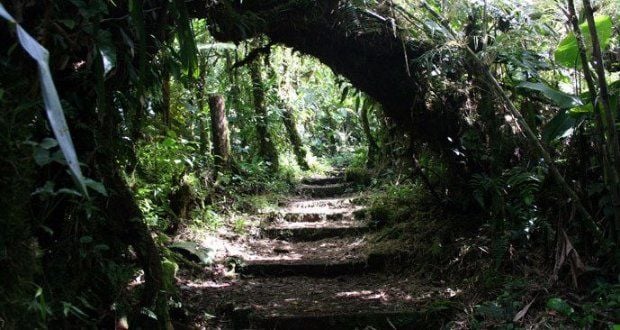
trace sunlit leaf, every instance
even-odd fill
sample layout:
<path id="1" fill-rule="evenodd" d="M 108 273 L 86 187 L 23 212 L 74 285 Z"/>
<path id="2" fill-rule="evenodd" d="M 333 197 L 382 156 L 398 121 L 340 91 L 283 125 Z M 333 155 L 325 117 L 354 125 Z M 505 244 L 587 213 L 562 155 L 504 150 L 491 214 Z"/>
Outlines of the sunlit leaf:
<path id="1" fill-rule="evenodd" d="M 542 133 L 542 137 L 545 142 L 550 142 L 554 140 L 563 138 L 567 137 L 571 135 L 576 125 L 577 121 L 574 117 L 568 115 L 566 111 L 560 111 L 543 129 Z"/>
<path id="2" fill-rule="evenodd" d="M 102 57 L 104 70 L 104 76 L 108 74 L 116 65 L 116 52 L 113 47 L 105 46 L 100 46 L 99 49 L 100 56 Z"/>
<path id="3" fill-rule="evenodd" d="M 580 115 L 584 114 L 593 113 L 593 104 L 591 103 L 587 103 L 587 104 L 577 107 L 573 108 L 569 110 L 569 114 L 574 115 Z"/>
<path id="4" fill-rule="evenodd" d="M 555 105 L 562 109 L 567 109 L 577 107 L 583 105 L 582 101 L 579 97 L 571 95 L 565 93 L 552 88 L 544 83 L 535 83 L 526 81 L 519 84 L 516 88 L 519 88 L 537 91 L 541 93 Z"/>
<path id="5" fill-rule="evenodd" d="M 581 62 L 579 58 L 579 52 L 577 40 L 574 34 L 571 32 L 561 41 L 556 50 L 554 57 L 557 63 L 572 68 L 574 67 L 581 68 Z M 608 16 L 595 16 L 595 25 L 601 48 L 605 49 L 609 44 L 612 33 L 612 19 Z M 586 49 L 591 53 L 592 43 L 590 36 L 590 31 L 587 22 L 585 22 L 579 25 L 584 40 Z"/>
<path id="6" fill-rule="evenodd" d="M 104 196 L 108 196 L 104 185 L 103 184 L 103 183 L 90 179 L 91 178 L 86 178 L 85 181 L 86 186 L 96 191 L 102 195 Z"/>
<path id="7" fill-rule="evenodd" d="M 233 43 L 228 43 L 212 42 L 214 43 L 206 44 L 197 44 L 197 49 L 200 50 L 234 50 L 238 47 Z"/>

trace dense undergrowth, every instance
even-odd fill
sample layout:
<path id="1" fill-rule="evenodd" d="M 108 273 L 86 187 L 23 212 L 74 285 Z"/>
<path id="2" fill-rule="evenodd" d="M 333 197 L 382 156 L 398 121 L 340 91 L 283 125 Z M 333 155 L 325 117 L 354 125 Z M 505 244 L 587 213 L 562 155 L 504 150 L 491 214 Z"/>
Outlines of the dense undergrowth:
<path id="1" fill-rule="evenodd" d="M 368 204 L 366 216 L 379 231 L 373 235 L 369 251 L 381 258 L 389 258 L 388 271 L 410 273 L 431 283 L 449 288 L 456 299 L 431 308 L 443 308 L 450 311 L 445 319 L 447 327 L 459 329 L 482 328 L 613 328 L 619 317 L 620 289 L 613 275 L 607 276 L 595 267 L 579 270 L 580 258 L 557 262 L 556 233 L 547 225 L 528 222 L 513 223 L 500 237 L 490 220 L 478 211 L 464 212 L 460 209 L 438 204 L 420 183 L 407 180 L 395 182 L 393 174 L 376 181 L 371 187 L 372 192 L 361 201 Z M 523 193 L 516 206 L 529 205 L 529 198 L 536 198 Z"/>

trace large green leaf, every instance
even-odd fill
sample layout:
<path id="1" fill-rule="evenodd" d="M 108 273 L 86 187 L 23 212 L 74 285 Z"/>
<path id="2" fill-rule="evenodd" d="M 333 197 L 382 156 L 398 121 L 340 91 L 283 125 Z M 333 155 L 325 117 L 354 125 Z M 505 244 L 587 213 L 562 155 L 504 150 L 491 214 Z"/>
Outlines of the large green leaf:
<path id="1" fill-rule="evenodd" d="M 557 139 L 565 138 L 571 135 L 578 121 L 572 116 L 568 115 L 566 111 L 562 110 L 550 121 L 547 123 L 543 129 L 542 134 L 543 141 L 547 142 L 547 143 Z"/>
<path id="2" fill-rule="evenodd" d="M 593 104 L 590 102 L 586 104 L 578 107 L 573 108 L 569 110 L 569 114 L 572 116 L 579 116 L 585 114 L 589 114 L 593 113 L 594 109 Z"/>
<path id="3" fill-rule="evenodd" d="M 97 37 L 97 44 L 100 56 L 102 60 L 103 66 L 103 74 L 105 78 L 111 70 L 112 71 L 115 67 L 117 62 L 117 58 L 116 49 L 111 39 L 112 39 L 111 33 L 109 31 L 99 30 Z"/>
<path id="4" fill-rule="evenodd" d="M 572 68 L 574 67 L 581 68 L 581 62 L 579 58 L 579 53 L 577 40 L 574 34 L 571 32 L 559 44 L 554 55 L 556 62 L 564 66 Z M 595 16 L 595 25 L 601 48 L 604 49 L 609 45 L 610 40 L 613 30 L 611 17 L 604 15 L 604 16 Z M 590 31 L 587 22 L 580 24 L 580 29 L 584 39 L 585 45 L 591 55 L 592 43 L 590 36 Z"/>
<path id="5" fill-rule="evenodd" d="M 522 82 L 516 87 L 519 88 L 537 91 L 543 94 L 547 98 L 553 102 L 553 104 L 557 106 L 562 109 L 567 109 L 577 107 L 583 105 L 582 101 L 579 97 L 568 94 L 565 93 L 552 88 L 544 83 Z"/>
<path id="6" fill-rule="evenodd" d="M 175 18 L 176 23 L 175 28 L 176 26 L 177 39 L 179 43 L 179 55 L 184 67 L 191 76 L 197 72 L 195 69 L 197 68 L 198 60 L 197 56 L 198 52 L 195 36 L 191 23 L 185 1 L 181 0 L 174 0 L 170 2 L 172 12 Z"/>

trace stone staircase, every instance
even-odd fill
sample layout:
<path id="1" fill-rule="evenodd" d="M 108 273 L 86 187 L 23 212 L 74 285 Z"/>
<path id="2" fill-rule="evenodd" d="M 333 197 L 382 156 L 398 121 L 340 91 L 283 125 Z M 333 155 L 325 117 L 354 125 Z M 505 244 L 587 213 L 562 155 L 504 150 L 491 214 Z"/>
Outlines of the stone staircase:
<path id="1" fill-rule="evenodd" d="M 385 265 L 385 257 L 368 255 L 366 249 L 366 235 L 372 229 L 360 215 L 363 208 L 355 204 L 352 186 L 339 177 L 307 178 L 298 189 L 299 197 L 282 205 L 280 210 L 266 217 L 261 229 L 261 238 L 251 241 L 249 249 L 251 253 L 245 255 L 237 271 L 241 274 L 241 279 L 229 287 L 215 288 L 203 293 L 208 297 L 227 302 L 226 317 L 231 320 L 230 329 L 423 329 L 433 326 L 437 320 L 430 312 L 418 310 L 419 299 L 427 299 L 431 293 L 421 293 L 417 283 L 381 272 Z"/>

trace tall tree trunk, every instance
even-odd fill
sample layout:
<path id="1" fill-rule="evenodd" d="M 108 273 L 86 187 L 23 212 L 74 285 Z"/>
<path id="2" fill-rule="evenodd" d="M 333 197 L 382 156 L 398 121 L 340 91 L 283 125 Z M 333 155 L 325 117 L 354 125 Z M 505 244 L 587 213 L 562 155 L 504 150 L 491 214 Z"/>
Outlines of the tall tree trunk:
<path id="1" fill-rule="evenodd" d="M 293 151 L 295 155 L 297 164 L 304 170 L 308 170 L 309 166 L 306 159 L 307 151 L 303 146 L 301 137 L 298 131 L 295 116 L 293 110 L 288 102 L 288 97 L 290 89 L 292 88 L 290 82 L 289 65 L 284 57 L 282 64 L 283 65 L 282 78 L 277 86 L 281 105 L 283 123 L 287 132 Z M 271 64 L 267 61 L 270 80 L 278 80 L 277 77 L 276 71 Z"/>
<path id="2" fill-rule="evenodd" d="M 205 63 L 201 60 L 199 68 L 199 79 L 197 85 L 198 91 L 197 95 L 198 115 L 198 126 L 200 142 L 200 146 L 199 148 L 201 155 L 205 155 L 210 148 L 205 115 L 205 99 L 206 97 L 205 92 L 207 68 Z"/>
<path id="3" fill-rule="evenodd" d="M 112 157 L 101 155 L 99 165 L 105 186 L 111 191 L 110 196 L 100 207 L 106 214 L 113 229 L 122 240 L 133 247 L 140 265 L 144 273 L 144 286 L 138 307 L 133 314 L 140 319 L 139 323 L 146 325 L 153 321 L 143 315 L 142 309 L 147 308 L 155 312 L 158 316 L 159 329 L 165 329 L 170 328 L 170 319 L 167 304 L 167 293 L 163 291 L 163 273 L 160 254 L 143 219 L 143 215 L 130 191 L 118 170 Z"/>
<path id="4" fill-rule="evenodd" d="M 165 70 L 162 77 L 163 82 L 162 80 L 161 94 L 162 92 L 161 109 L 162 119 L 164 124 L 167 129 L 169 129 L 171 124 L 170 111 L 170 95 L 171 79 L 169 71 Z"/>
<path id="5" fill-rule="evenodd" d="M 228 121 L 225 110 L 225 100 L 223 96 L 218 94 L 212 94 L 209 98 L 209 103 L 211 119 L 211 123 L 213 146 L 213 155 L 215 159 L 216 167 L 218 171 L 228 171 L 231 165 L 230 144 Z M 216 172 L 216 178 L 217 176 L 217 170 Z"/>
<path id="6" fill-rule="evenodd" d="M 265 104 L 265 88 L 262 80 L 260 59 L 256 59 L 250 64 L 249 68 L 251 77 L 254 100 L 254 107 L 257 121 L 256 130 L 259 142 L 259 153 L 263 159 L 269 163 L 269 167 L 272 172 L 277 172 L 279 167 L 278 153 L 274 142 L 269 132 L 267 116 L 267 110 Z"/>
<path id="7" fill-rule="evenodd" d="M 371 130 L 369 121 L 368 117 L 368 113 L 369 109 L 372 109 L 372 105 L 362 104 L 360 111 L 360 118 L 362 126 L 368 145 L 367 162 L 366 166 L 369 168 L 373 168 L 376 164 L 378 153 L 379 148 Z"/>
<path id="8" fill-rule="evenodd" d="M 327 119 L 327 127 L 323 131 L 329 144 L 328 148 L 330 155 L 335 155 L 338 149 L 338 141 L 335 136 L 336 123 L 330 111 L 328 110 L 324 110 L 326 121 Z"/>
<path id="9" fill-rule="evenodd" d="M 228 77 L 231 88 L 229 93 L 230 99 L 230 110 L 234 111 L 235 117 L 234 115 L 235 121 L 231 123 L 233 127 L 237 127 L 239 134 L 238 138 L 241 140 L 241 146 L 244 147 L 248 145 L 247 134 L 244 134 L 246 126 L 245 125 L 246 120 L 242 107 L 241 86 L 239 82 L 239 68 L 233 68 L 233 56 L 236 63 L 238 60 L 238 51 L 235 49 L 226 53 L 226 67 L 229 72 Z"/>
<path id="10" fill-rule="evenodd" d="M 296 124 L 295 118 L 292 109 L 288 106 L 284 104 L 282 113 L 284 125 L 287 131 L 287 134 L 295 155 L 296 156 L 296 160 L 301 169 L 308 170 L 309 166 L 306 160 L 306 151 L 302 143 L 301 137 L 297 129 Z"/>
<path id="11" fill-rule="evenodd" d="M 92 127 L 96 127 L 100 124 L 100 134 L 96 137 L 99 147 L 91 146 L 95 152 L 94 163 L 90 166 L 97 169 L 104 185 L 110 191 L 108 200 L 98 199 L 99 207 L 107 216 L 110 226 L 123 242 L 133 247 L 140 265 L 144 273 L 144 286 L 139 304 L 134 312 L 140 324 L 146 325 L 154 321 L 144 316 L 142 309 L 146 308 L 154 311 L 158 316 L 157 324 L 159 329 L 171 329 L 170 318 L 167 303 L 167 293 L 163 291 L 163 271 L 159 250 L 152 237 L 145 223 L 143 214 L 135 200 L 132 192 L 124 180 L 117 162 L 117 148 L 120 138 L 118 129 L 120 121 L 119 115 L 114 106 L 112 90 L 106 87 L 111 83 L 105 82 L 100 77 L 99 83 L 97 104 L 99 108 L 99 119 L 91 115 L 85 117 Z M 103 73 L 103 62 L 100 62 L 98 72 Z"/>

